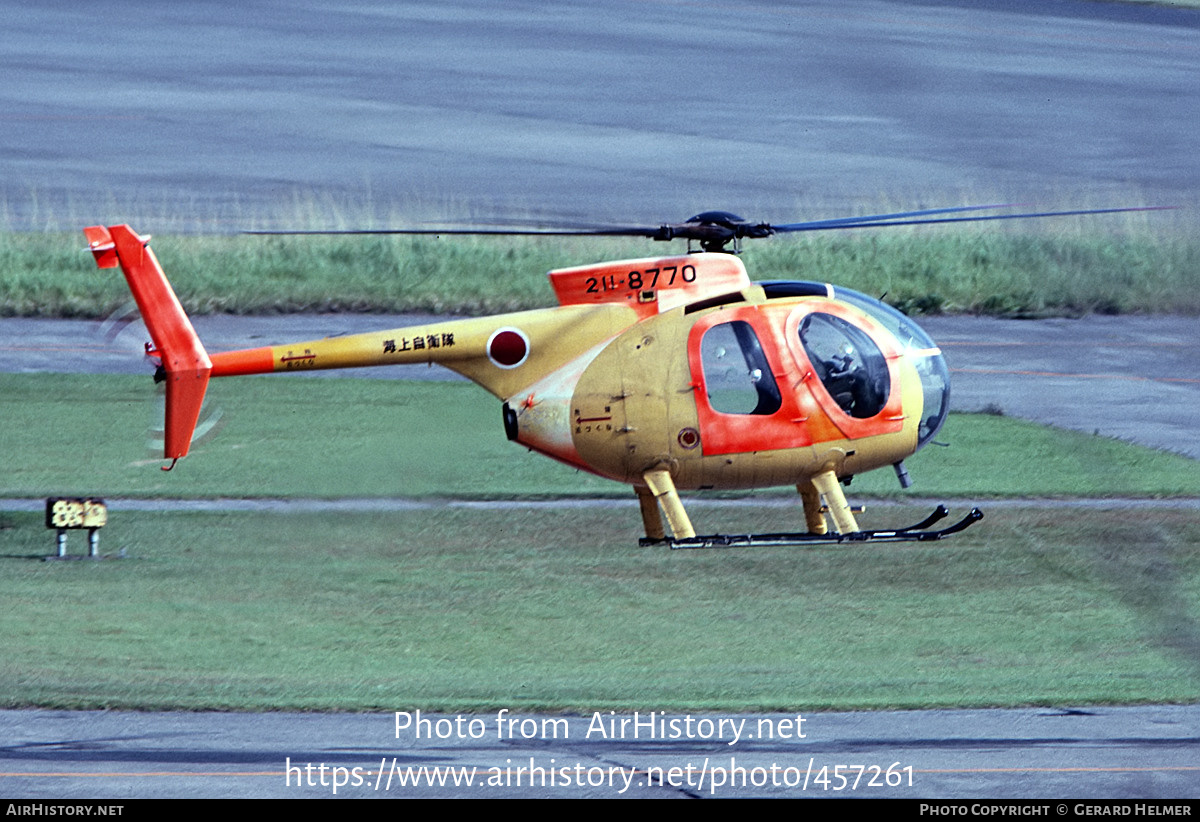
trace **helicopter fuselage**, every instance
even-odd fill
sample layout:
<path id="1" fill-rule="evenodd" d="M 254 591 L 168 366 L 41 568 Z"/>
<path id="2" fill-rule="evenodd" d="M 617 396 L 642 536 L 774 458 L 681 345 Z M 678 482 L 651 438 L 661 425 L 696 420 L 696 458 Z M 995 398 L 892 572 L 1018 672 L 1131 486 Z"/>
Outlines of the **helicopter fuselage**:
<path id="1" fill-rule="evenodd" d="M 541 453 L 617 481 L 638 484 L 646 471 L 659 464 L 668 468 L 678 489 L 727 489 L 800 484 L 819 471 L 832 469 L 839 478 L 899 462 L 916 451 L 923 404 L 920 376 L 891 334 L 861 312 L 825 297 L 805 297 L 754 303 L 741 301 L 691 314 L 683 307 L 642 321 L 561 372 L 547 376 L 505 403 L 508 436 Z M 874 364 L 851 362 L 837 397 L 821 379 L 800 338 L 799 327 L 812 318 L 840 320 L 876 346 Z"/>
<path id="2" fill-rule="evenodd" d="M 946 416 L 949 374 L 937 346 L 912 320 L 870 296 L 828 284 L 794 281 L 751 283 L 740 258 L 719 251 L 621 261 L 551 271 L 549 276 L 560 303 L 558 307 L 208 355 L 201 345 L 147 243 L 126 226 L 88 228 L 90 246 L 102 268 L 121 265 L 149 327 L 167 393 L 165 456 L 175 461 L 186 454 L 209 377 L 396 364 L 437 363 L 466 376 L 502 400 L 504 427 L 509 439 L 573 466 L 635 487 L 650 538 L 662 533 L 656 506 L 662 507 L 677 538 L 694 536 L 676 489 L 732 489 L 793 484 L 801 491 L 811 532 L 824 533 L 824 512 L 832 514 L 839 534 L 859 532 L 838 483 L 856 474 L 893 464 L 905 482 L 901 462 L 933 438 Z"/>

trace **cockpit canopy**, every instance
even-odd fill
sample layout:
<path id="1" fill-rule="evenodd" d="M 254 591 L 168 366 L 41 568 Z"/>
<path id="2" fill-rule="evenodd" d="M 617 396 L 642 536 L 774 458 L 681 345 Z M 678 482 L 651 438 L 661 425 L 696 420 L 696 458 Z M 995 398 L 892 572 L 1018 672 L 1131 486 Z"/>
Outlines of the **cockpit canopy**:
<path id="1" fill-rule="evenodd" d="M 886 362 L 871 338 L 854 326 L 832 315 L 814 313 L 805 319 L 800 328 L 801 341 L 822 382 L 841 407 L 852 417 L 863 418 L 872 416 L 881 410 L 890 390 Z M 924 400 L 922 417 L 918 430 L 918 449 L 930 441 L 944 423 L 949 407 L 949 372 L 940 350 L 930 336 L 910 318 L 883 302 L 851 289 L 822 283 L 799 281 L 771 281 L 760 283 L 768 298 L 807 296 L 824 296 L 850 303 L 871 316 L 895 336 L 901 349 L 914 365 L 921 381 Z M 841 365 L 848 357 L 853 361 L 848 368 Z"/>

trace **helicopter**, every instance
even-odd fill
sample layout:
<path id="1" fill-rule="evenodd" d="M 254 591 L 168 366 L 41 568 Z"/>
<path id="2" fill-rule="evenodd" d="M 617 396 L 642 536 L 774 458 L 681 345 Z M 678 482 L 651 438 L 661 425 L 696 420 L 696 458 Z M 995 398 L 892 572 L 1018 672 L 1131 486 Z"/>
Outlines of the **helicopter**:
<path id="1" fill-rule="evenodd" d="M 85 228 L 88 247 L 101 270 L 120 266 L 151 336 L 145 353 L 158 361 L 154 380 L 166 384 L 164 471 L 187 455 L 211 377 L 419 363 L 441 365 L 473 381 L 501 401 L 502 425 L 508 439 L 569 466 L 632 486 L 638 500 L 645 534 L 638 542 L 684 549 L 858 541 L 927 541 L 958 533 L 983 517 L 977 508 L 947 527 L 933 528 L 950 514 L 944 506 L 909 528 L 862 530 L 842 488 L 857 474 L 891 466 L 905 489 L 912 483 L 903 461 L 934 440 L 949 411 L 949 370 L 937 344 L 912 319 L 877 298 L 834 284 L 806 281 L 751 281 L 738 252 L 743 241 L 794 232 L 1107 213 L 1145 208 L 1000 213 L 1010 206 L 961 206 L 782 224 L 752 222 L 726 211 L 705 211 L 677 224 L 514 229 L 465 228 L 247 232 L 255 234 L 449 234 L 552 236 L 638 236 L 657 241 L 687 240 L 687 253 L 612 261 L 553 270 L 547 273 L 558 303 L 555 307 L 212 354 L 206 351 L 144 236 L 125 224 Z M 680 497 L 681 491 L 748 489 L 791 485 L 799 492 L 806 530 L 787 533 L 697 535 Z"/>

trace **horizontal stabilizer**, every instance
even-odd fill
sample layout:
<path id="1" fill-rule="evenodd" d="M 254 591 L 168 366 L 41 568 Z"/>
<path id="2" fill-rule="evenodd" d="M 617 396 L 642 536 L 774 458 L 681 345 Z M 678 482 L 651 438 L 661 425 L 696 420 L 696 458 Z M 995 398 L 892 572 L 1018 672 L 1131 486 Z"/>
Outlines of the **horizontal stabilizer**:
<path id="1" fill-rule="evenodd" d="M 89 248 L 96 260 L 98 267 L 102 269 L 113 268 L 119 264 L 115 249 L 115 245 L 107 228 L 100 226 L 93 226 L 84 229 Z"/>

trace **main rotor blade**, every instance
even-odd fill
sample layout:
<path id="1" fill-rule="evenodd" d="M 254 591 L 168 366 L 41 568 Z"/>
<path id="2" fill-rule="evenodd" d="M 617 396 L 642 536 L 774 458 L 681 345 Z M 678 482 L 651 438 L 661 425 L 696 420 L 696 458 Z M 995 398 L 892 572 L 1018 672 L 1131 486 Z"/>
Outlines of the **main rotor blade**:
<path id="1" fill-rule="evenodd" d="M 873 217 L 799 223 L 770 227 L 778 233 L 823 230 L 881 227 L 1021 219 L 1061 216 L 1088 215 L 1164 210 L 1172 210 L 1175 206 L 1158 206 L 1050 211 L 956 217 L 933 217 L 921 219 L 907 219 L 909 217 L 994 208 L 1001 206 L 980 206 L 951 209 L 940 209 L 906 214 L 884 215 Z"/>
<path id="2" fill-rule="evenodd" d="M 633 227 L 584 228 L 504 229 L 464 228 L 408 228 L 317 230 L 248 230 L 241 233 L 249 235 L 451 235 L 498 236 L 638 236 L 653 237 L 662 231 L 661 227 Z"/>
<path id="3" fill-rule="evenodd" d="M 1012 203 L 987 205 L 941 208 L 842 218 L 828 219 L 770 226 L 776 232 L 789 232 L 815 230 L 827 228 L 855 227 L 893 220 L 931 215 L 995 209 L 1012 207 Z"/>

